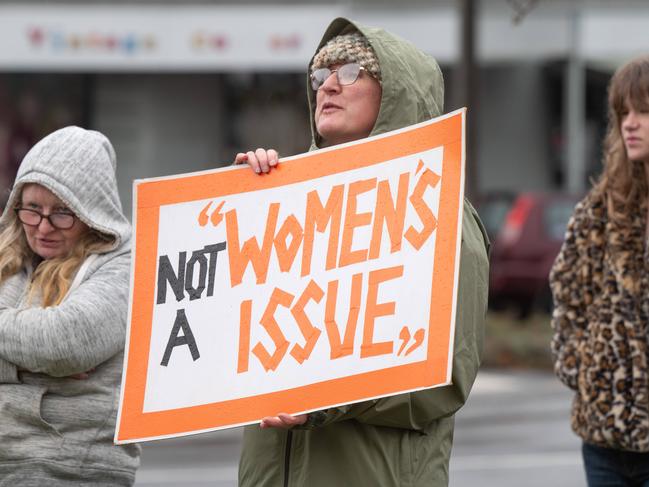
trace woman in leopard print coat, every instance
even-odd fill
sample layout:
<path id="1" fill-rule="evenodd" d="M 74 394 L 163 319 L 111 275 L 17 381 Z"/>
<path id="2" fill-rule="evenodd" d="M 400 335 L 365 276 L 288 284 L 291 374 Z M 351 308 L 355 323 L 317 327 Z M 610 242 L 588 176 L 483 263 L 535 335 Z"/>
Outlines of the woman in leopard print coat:
<path id="1" fill-rule="evenodd" d="M 649 56 L 632 61 L 617 71 L 609 86 L 609 126 L 605 147 L 603 174 L 588 194 L 576 207 L 567 229 L 566 239 L 551 272 L 550 279 L 555 306 L 552 319 L 554 334 L 552 344 L 556 373 L 562 382 L 575 391 L 571 421 L 573 430 L 583 439 L 583 457 L 589 486 L 610 485 L 649 485 L 649 379 L 648 356 L 649 326 L 649 251 L 647 219 L 649 195 Z"/>

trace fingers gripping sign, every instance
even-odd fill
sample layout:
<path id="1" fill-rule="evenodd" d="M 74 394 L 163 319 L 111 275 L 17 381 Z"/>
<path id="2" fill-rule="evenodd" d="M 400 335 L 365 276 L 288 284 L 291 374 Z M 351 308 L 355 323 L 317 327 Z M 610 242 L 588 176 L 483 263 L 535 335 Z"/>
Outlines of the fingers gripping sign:
<path id="1" fill-rule="evenodd" d="M 234 165 L 248 164 L 253 171 L 258 174 L 269 173 L 271 169 L 277 166 L 279 162 L 279 156 L 277 151 L 273 149 L 267 149 L 259 148 L 254 151 L 242 152 L 237 154 L 234 161 Z"/>
<path id="2" fill-rule="evenodd" d="M 271 428 L 278 428 L 287 429 L 305 424 L 308 416 L 307 414 L 292 415 L 285 413 L 280 413 L 276 416 L 263 418 L 260 424 L 260 428 L 264 429 Z"/>

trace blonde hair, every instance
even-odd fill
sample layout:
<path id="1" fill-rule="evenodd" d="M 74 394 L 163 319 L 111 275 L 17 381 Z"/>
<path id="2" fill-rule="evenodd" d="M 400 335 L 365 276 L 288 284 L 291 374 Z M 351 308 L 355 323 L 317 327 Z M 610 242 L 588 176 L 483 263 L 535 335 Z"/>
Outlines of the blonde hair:
<path id="1" fill-rule="evenodd" d="M 115 238 L 90 228 L 79 240 L 69 254 L 63 257 L 44 260 L 40 262 L 33 274 L 28 296 L 29 302 L 38 297 L 42 299 L 41 303 L 43 307 L 55 306 L 61 303 L 69 289 L 76 272 L 88 255 L 95 253 L 102 253 L 112 249 Z M 14 215 L 11 223 L 0 231 L 0 285 L 24 268 L 33 264 L 39 257 L 29 248 L 22 225 Z"/>
<path id="2" fill-rule="evenodd" d="M 630 221 L 634 211 L 643 199 L 648 199 L 647 169 L 643 162 L 629 160 L 624 143 L 621 131 L 622 114 L 626 111 L 627 102 L 636 109 L 649 109 L 649 56 L 643 56 L 630 61 L 617 70 L 610 82 L 608 92 L 608 129 L 604 141 L 603 172 L 593 188 L 595 195 L 603 197 L 606 202 L 610 216 L 623 221 Z"/>

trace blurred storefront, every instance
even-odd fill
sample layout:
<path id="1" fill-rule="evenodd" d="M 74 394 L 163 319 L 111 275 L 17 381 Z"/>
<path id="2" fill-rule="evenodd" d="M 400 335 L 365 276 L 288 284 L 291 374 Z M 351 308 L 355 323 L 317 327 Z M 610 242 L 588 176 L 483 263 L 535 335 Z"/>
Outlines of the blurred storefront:
<path id="1" fill-rule="evenodd" d="M 455 69 L 460 54 L 458 13 L 455 1 L 383 3 L 379 1 L 361 0 L 331 4 L 263 2 L 237 4 L 205 1 L 141 2 L 0 2 L 0 189 L 7 188 L 25 151 L 40 137 L 59 126 L 78 124 L 105 132 L 116 145 L 120 167 L 119 186 L 128 212 L 132 179 L 207 169 L 229 163 L 237 150 L 273 146 L 286 156 L 308 149 L 307 109 L 304 97 L 305 67 L 327 24 L 336 16 L 346 16 L 371 25 L 380 25 L 408 39 L 441 61 L 447 82 L 447 111 L 458 107 L 454 90 Z M 506 1 L 480 1 L 476 50 L 479 66 L 479 106 L 474 109 L 478 120 L 477 178 L 481 191 L 559 189 L 566 183 L 565 77 L 567 53 L 577 51 L 585 66 L 585 107 L 583 115 L 587 163 L 583 180 L 599 169 L 599 143 L 604 128 L 605 86 L 612 69 L 622 61 L 649 49 L 645 26 L 649 23 L 649 6 L 640 1 L 581 1 L 579 37 L 570 36 L 573 25 L 565 14 L 571 1 L 543 0 L 519 22 Z"/>

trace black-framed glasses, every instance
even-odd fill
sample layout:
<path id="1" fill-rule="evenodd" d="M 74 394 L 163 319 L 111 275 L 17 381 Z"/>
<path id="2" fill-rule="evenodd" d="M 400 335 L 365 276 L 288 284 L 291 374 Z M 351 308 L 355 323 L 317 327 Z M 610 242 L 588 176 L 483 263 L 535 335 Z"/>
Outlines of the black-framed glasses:
<path id="1" fill-rule="evenodd" d="M 41 213 L 35 210 L 26 208 L 15 208 L 16 215 L 20 222 L 26 225 L 35 227 L 39 226 L 43 218 L 47 219 L 51 226 L 57 229 L 64 230 L 69 229 L 74 225 L 76 217 L 75 214 L 63 212 L 54 212 L 47 215 Z"/>
<path id="2" fill-rule="evenodd" d="M 317 91 L 332 74 L 336 72 L 338 83 L 341 85 L 351 85 L 358 79 L 360 72 L 365 69 L 358 63 L 347 63 L 334 70 L 327 68 L 322 68 L 314 70 L 310 75 L 311 85 L 314 91 Z"/>

